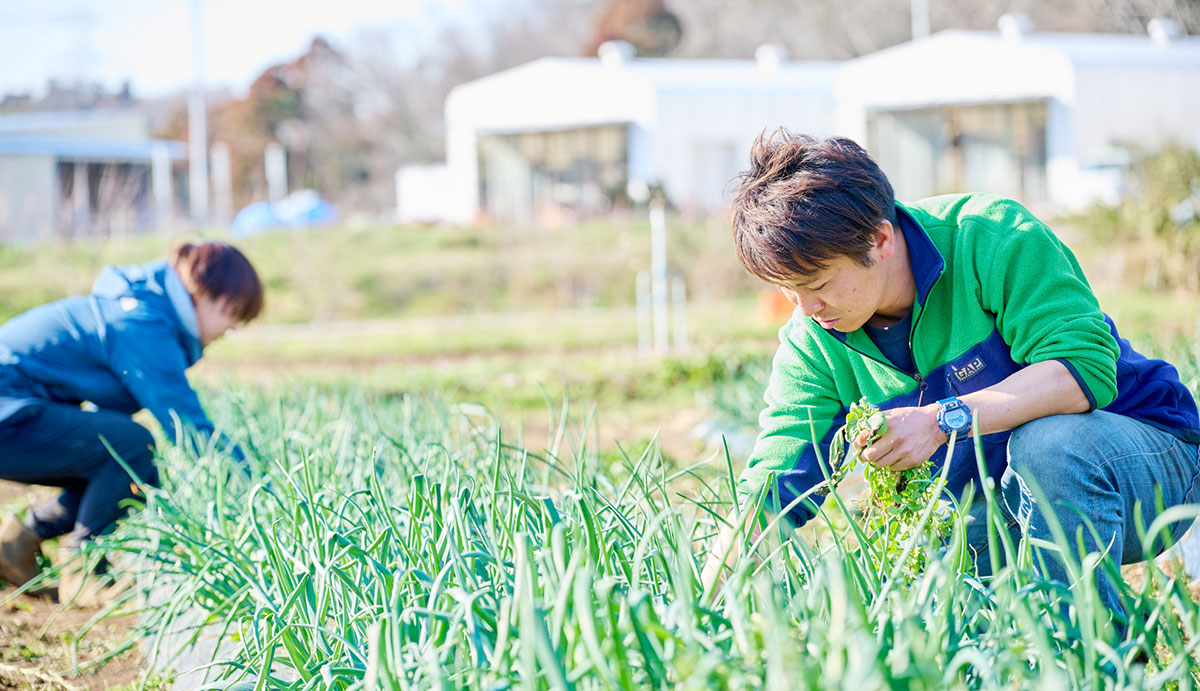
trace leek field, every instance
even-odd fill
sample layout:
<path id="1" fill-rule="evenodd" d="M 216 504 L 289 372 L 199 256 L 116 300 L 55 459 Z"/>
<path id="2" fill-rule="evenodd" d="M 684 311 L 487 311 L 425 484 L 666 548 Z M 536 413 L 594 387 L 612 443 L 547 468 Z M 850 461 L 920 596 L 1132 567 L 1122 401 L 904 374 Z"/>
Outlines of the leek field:
<path id="1" fill-rule="evenodd" d="M 1011 564 L 987 580 L 960 570 L 957 523 L 948 549 L 935 540 L 914 546 L 927 551 L 925 571 L 908 584 L 861 545 L 853 509 L 829 510 L 821 525 L 798 532 L 773 523 L 757 537 L 742 533 L 747 553 L 719 585 L 704 586 L 699 576 L 713 535 L 730 514 L 732 461 L 720 455 L 680 469 L 667 466 L 654 443 L 606 455 L 593 445 L 590 423 L 552 405 L 546 411 L 554 430 L 547 448 L 526 449 L 484 409 L 412 396 L 372 397 L 351 387 L 277 394 L 229 391 L 212 405 L 218 417 L 245 419 L 253 450 L 249 475 L 214 456 L 198 459 L 171 448 L 163 462 L 164 487 L 99 548 L 136 574 L 139 597 L 124 604 L 143 608 L 139 635 L 160 659 L 170 659 L 170 646 L 217 639 L 224 653 L 208 671 L 217 688 L 327 689 L 490 688 L 1192 688 L 1200 674 L 1193 652 L 1200 643 L 1200 609 L 1171 565 L 1149 564 L 1141 584 L 1121 587 L 1131 626 L 1119 634 L 1096 597 L 1089 574 L 1104 571 L 1120 582 L 1118 567 L 1092 556 L 1074 564 L 1079 580 L 1070 588 L 1038 578 L 1028 543 L 994 543 Z M 176 618 L 200 610 L 204 624 L 180 638 Z M 141 596 L 157 588 L 173 595 L 156 603 Z"/>
<path id="2" fill-rule="evenodd" d="M 1075 561 L 1076 582 L 1068 586 L 1039 579 L 1030 543 L 995 540 L 1008 565 L 986 580 L 962 569 L 960 521 L 942 542 L 933 507 L 927 507 L 922 538 L 907 547 L 924 553 L 924 569 L 910 581 L 872 550 L 854 503 L 834 497 L 820 518 L 801 530 L 733 510 L 733 483 L 744 462 L 737 437 L 754 428 L 778 322 L 757 313 L 759 287 L 737 268 L 724 224 L 672 225 L 672 263 L 684 267 L 689 283 L 692 350 L 658 359 L 637 357 L 632 276 L 648 264 L 648 231 L 635 223 L 551 232 L 356 229 L 265 235 L 240 244 L 261 268 L 269 290 L 264 320 L 214 346 L 193 372 L 210 416 L 244 445 L 250 461 L 241 469 L 215 448 L 196 453 L 161 442 L 161 489 L 150 488 L 117 530 L 88 549 L 86 559 L 106 557 L 133 585 L 74 635 L 76 644 L 104 619 L 135 612 L 137 619 L 111 657 L 139 655 L 148 670 L 133 688 L 326 689 L 959 688 L 1195 688 L 1200 681 L 1200 611 L 1180 566 L 1167 558 L 1130 573 L 1094 556 Z M 1128 290 L 1101 262 L 1109 248 L 1073 242 L 1104 305 L 1137 348 L 1175 362 L 1193 391 L 1200 389 L 1196 296 L 1173 291 Z M 168 245 L 162 238 L 134 238 L 123 244 L 0 248 L 0 314 L 86 289 L 101 264 L 152 260 Z M 739 527 L 740 557 L 717 583 L 700 578 L 715 536 L 729 522 Z M 1095 596 L 1093 573 L 1116 579 L 1130 624 L 1120 631 Z M 106 662 L 81 657 L 63 676 Z M 689 434 L 701 421 L 709 425 L 704 440 Z M 1163 519 L 1192 520 L 1185 510 Z M 192 671 L 199 650 L 206 669 Z"/>

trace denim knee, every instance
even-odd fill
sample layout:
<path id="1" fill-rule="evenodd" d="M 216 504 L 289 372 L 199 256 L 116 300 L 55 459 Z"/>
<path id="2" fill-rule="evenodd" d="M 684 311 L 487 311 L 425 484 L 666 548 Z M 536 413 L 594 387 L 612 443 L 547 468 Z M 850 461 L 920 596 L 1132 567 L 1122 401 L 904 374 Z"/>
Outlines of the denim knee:
<path id="1" fill-rule="evenodd" d="M 1008 444 L 1008 465 L 1026 481 L 1035 481 L 1043 491 L 1049 492 L 1062 483 L 1078 477 L 1082 458 L 1079 452 L 1081 445 L 1081 426 L 1085 426 L 1082 415 L 1054 415 L 1030 421 L 1012 431 Z"/>

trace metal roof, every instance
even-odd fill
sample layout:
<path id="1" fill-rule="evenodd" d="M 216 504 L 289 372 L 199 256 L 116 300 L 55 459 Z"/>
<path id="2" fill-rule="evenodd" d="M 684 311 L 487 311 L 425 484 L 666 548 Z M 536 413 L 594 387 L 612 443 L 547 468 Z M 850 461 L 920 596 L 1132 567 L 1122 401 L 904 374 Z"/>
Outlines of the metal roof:
<path id="1" fill-rule="evenodd" d="M 104 139 L 73 137 L 44 137 L 0 136 L 0 155 L 52 156 L 61 159 L 119 161 L 147 161 L 152 158 L 154 147 L 159 144 L 165 145 L 169 159 L 174 160 L 187 160 L 187 148 L 184 143 L 167 140 L 145 139 L 140 140 L 120 139 Z"/>
<path id="2" fill-rule="evenodd" d="M 471 90 L 479 85 L 502 83 L 536 74 L 536 79 L 573 81 L 583 79 L 614 79 L 641 80 L 653 89 L 669 89 L 679 87 L 702 87 L 712 89 L 735 87 L 786 88 L 802 84 L 809 85 L 827 84 L 843 62 L 814 60 L 786 61 L 773 68 L 765 67 L 755 60 L 656 58 L 635 58 L 616 64 L 607 65 L 597 58 L 577 57 L 545 57 L 459 85 L 455 91 Z"/>
<path id="3" fill-rule="evenodd" d="M 113 108 L 98 108 L 96 109 L 85 109 L 7 113 L 0 113 L 0 135 L 12 134 L 31 131 L 41 131 L 111 123 L 124 123 L 134 120 L 145 120 L 145 115 L 137 110 Z"/>
<path id="4" fill-rule="evenodd" d="M 1150 36 L 1135 34 L 1112 34 L 1031 32 L 1016 36 L 1005 36 L 996 31 L 947 30 L 919 39 L 895 45 L 850 61 L 849 66 L 867 63 L 886 63 L 901 54 L 917 52 L 940 56 L 945 59 L 952 55 L 969 59 L 974 51 L 987 47 L 994 50 L 1025 51 L 1032 49 L 1059 55 L 1078 67 L 1105 67 L 1115 65 L 1126 67 L 1158 67 L 1163 66 L 1200 67 L 1200 37 L 1177 36 L 1164 43 L 1156 43 Z"/>

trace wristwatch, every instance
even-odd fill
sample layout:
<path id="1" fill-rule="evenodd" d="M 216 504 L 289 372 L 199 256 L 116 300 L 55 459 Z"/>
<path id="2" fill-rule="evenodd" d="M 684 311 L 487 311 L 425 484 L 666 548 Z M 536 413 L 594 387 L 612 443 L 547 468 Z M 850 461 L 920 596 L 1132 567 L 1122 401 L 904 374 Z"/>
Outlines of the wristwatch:
<path id="1" fill-rule="evenodd" d="M 972 416 L 969 408 L 956 397 L 950 397 L 938 401 L 939 409 L 937 415 L 937 421 L 941 430 L 949 436 L 955 431 L 962 433 L 968 431 L 972 422 Z"/>

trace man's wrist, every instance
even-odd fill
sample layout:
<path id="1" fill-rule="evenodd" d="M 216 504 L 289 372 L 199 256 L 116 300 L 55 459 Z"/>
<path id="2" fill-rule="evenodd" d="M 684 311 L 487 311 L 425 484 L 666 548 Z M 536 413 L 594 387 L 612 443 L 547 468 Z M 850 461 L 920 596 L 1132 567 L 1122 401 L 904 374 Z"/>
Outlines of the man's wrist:
<path id="1" fill-rule="evenodd" d="M 937 440 L 937 446 L 939 447 L 948 443 L 949 437 L 942 429 L 938 422 L 938 418 L 939 406 L 935 403 L 929 404 L 923 407 L 928 419 L 928 425 L 935 440 Z"/>
<path id="2" fill-rule="evenodd" d="M 971 409 L 959 398 L 953 396 L 940 400 L 935 404 L 937 409 L 936 420 L 938 426 L 948 439 L 955 434 L 964 438 L 970 435 L 973 415 Z"/>

